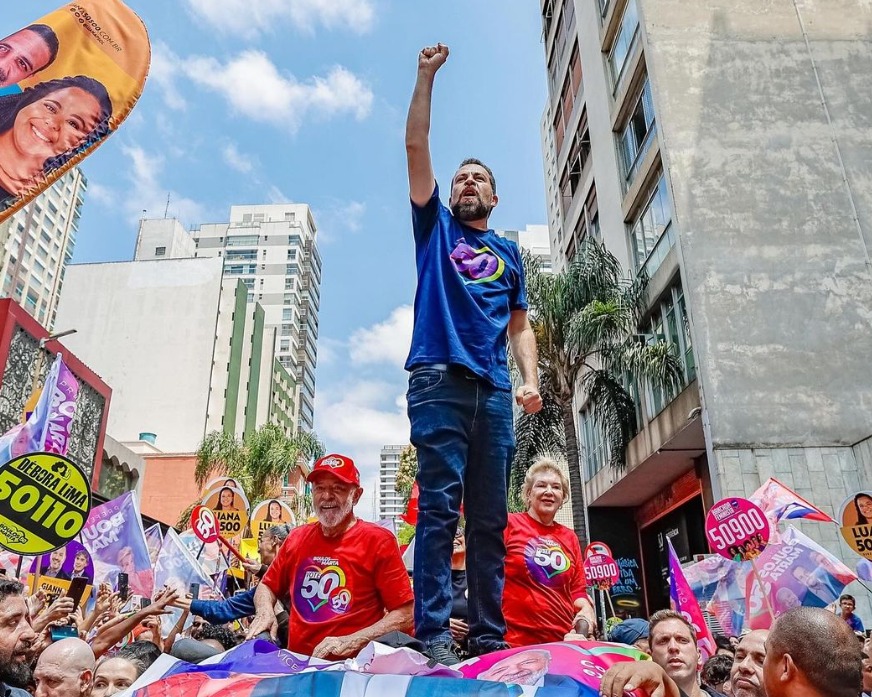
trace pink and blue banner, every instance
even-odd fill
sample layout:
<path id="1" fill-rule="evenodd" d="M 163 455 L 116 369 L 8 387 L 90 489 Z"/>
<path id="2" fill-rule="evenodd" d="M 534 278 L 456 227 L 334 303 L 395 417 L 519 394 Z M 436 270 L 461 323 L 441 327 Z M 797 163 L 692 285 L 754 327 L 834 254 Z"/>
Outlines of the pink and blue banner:
<path id="1" fill-rule="evenodd" d="M 154 591 L 154 578 L 147 541 L 133 492 L 127 492 L 121 496 L 91 510 L 90 514 L 81 534 L 81 540 L 93 559 L 96 579 L 104 580 L 117 587 L 118 573 L 127 573 L 130 593 L 151 598 Z"/>
<path id="2" fill-rule="evenodd" d="M 169 528 L 164 536 L 154 571 L 154 579 L 156 588 L 171 587 L 182 595 L 187 594 L 191 583 L 198 583 L 201 588 L 199 599 L 206 599 L 220 595 L 210 591 L 214 582 L 186 546 L 175 529 Z M 171 609 L 171 614 L 162 616 L 161 620 L 166 634 L 175 624 L 183 612 L 178 609 Z"/>
<path id="3" fill-rule="evenodd" d="M 748 498 L 754 502 L 763 510 L 765 514 L 777 523 L 783 520 L 802 519 L 823 522 L 835 522 L 829 515 L 774 478 L 770 478 Z"/>
<path id="4" fill-rule="evenodd" d="M 670 573 L 669 577 L 670 597 L 672 609 L 685 617 L 695 629 L 697 640 L 697 645 L 704 662 L 716 652 L 716 646 L 710 630 L 704 619 L 700 606 L 683 572 L 681 565 L 670 540 L 667 537 Z"/>
<path id="5" fill-rule="evenodd" d="M 372 642 L 353 660 L 330 663 L 277 649 L 266 642 L 249 642 L 199 665 L 193 665 L 162 656 L 123 697 L 195 697 L 205 694 L 221 697 L 267 697 L 282 695 L 318 695 L 322 697 L 442 697 L 448 695 L 463 697 L 484 696 L 597 697 L 601 678 L 608 668 L 617 663 L 648 658 L 631 647 L 593 642 L 560 642 L 506 650 L 466 661 L 452 669 L 429 666 L 426 657 L 408 649 L 392 649 Z"/>
<path id="6" fill-rule="evenodd" d="M 79 389 L 79 384 L 58 353 L 49 372 L 38 400 L 26 423 L 14 427 L 0 438 L 0 464 L 6 463 L 15 458 L 28 453 L 49 452 L 66 456 L 75 413 L 75 407 Z"/>

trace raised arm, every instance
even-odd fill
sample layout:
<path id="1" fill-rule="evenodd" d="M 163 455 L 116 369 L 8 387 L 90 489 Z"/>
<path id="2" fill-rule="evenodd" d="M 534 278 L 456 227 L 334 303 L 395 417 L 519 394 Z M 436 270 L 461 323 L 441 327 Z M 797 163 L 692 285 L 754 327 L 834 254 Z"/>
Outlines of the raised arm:
<path id="1" fill-rule="evenodd" d="M 516 310 L 511 313 L 508 329 L 508 335 L 510 346 L 521 376 L 522 384 L 516 391 L 516 402 L 528 413 L 537 413 L 542 407 L 542 402 L 539 390 L 537 349 L 535 335 L 530 324 L 525 310 Z"/>
<path id="2" fill-rule="evenodd" d="M 435 186 L 435 178 L 431 160 L 429 139 L 432 92 L 435 75 L 438 70 L 447 60 L 449 53 L 449 48 L 441 43 L 436 46 L 424 48 L 418 56 L 418 64 L 417 79 L 408 114 L 406 132 L 406 146 L 411 199 L 417 206 L 423 206 L 431 199 Z"/>

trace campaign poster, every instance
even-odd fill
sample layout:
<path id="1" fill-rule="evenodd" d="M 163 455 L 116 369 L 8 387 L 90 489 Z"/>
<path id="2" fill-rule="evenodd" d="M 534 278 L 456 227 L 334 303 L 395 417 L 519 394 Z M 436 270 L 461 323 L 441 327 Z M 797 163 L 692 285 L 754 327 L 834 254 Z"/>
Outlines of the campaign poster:
<path id="1" fill-rule="evenodd" d="M 872 560 L 872 491 L 861 491 L 845 500 L 841 507 L 839 516 L 842 536 L 851 548 L 866 559 Z"/>
<path id="2" fill-rule="evenodd" d="M 0 122 L 0 223 L 45 190 L 66 172 L 85 158 L 122 124 L 141 94 L 149 68 L 151 50 L 147 31 L 140 18 L 119 0 L 81 0 L 66 5 L 0 39 Z"/>
<path id="3" fill-rule="evenodd" d="M 70 580 L 75 577 L 81 576 L 87 578 L 89 585 L 94 583 L 94 566 L 90 554 L 79 541 L 71 541 L 67 545 L 39 558 L 35 558 L 30 565 L 30 573 L 34 574 L 37 569 L 37 561 L 39 561 L 40 575 L 46 578 L 53 578 L 61 580 Z"/>
<path id="4" fill-rule="evenodd" d="M 130 592 L 136 595 L 151 598 L 154 590 L 154 577 L 145 534 L 133 492 L 127 492 L 121 496 L 93 509 L 82 532 L 81 540 L 93 559 L 95 573 L 100 580 L 116 586 L 119 572 L 127 573 Z"/>
<path id="5" fill-rule="evenodd" d="M 252 536 L 259 541 L 265 531 L 276 525 L 285 524 L 296 526 L 296 519 L 290 507 L 283 501 L 276 499 L 270 499 L 262 502 L 256 506 L 252 512 L 251 519 L 251 528 Z"/>
<path id="6" fill-rule="evenodd" d="M 70 580 L 58 578 L 40 576 L 38 582 L 35 575 L 31 575 L 28 579 L 27 583 L 28 591 L 31 595 L 41 589 L 45 594 L 48 604 L 52 603 L 58 598 L 62 596 L 68 595 L 71 584 Z M 93 584 L 85 585 L 79 604 L 84 609 L 86 604 L 92 596 Z"/>
<path id="7" fill-rule="evenodd" d="M 241 538 L 249 521 L 248 515 L 249 509 L 248 500 L 243 491 L 239 488 L 227 486 L 221 486 L 206 493 L 200 504 L 212 510 L 219 524 L 219 533 L 226 539 Z"/>

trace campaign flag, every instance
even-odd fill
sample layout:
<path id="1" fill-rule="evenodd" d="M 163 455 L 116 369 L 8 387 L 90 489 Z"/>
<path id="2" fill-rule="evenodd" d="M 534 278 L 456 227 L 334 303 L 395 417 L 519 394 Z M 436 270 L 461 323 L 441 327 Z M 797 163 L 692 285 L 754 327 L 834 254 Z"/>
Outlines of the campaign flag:
<path id="1" fill-rule="evenodd" d="M 144 530 L 133 492 L 128 492 L 119 497 L 92 509 L 80 536 L 93 561 L 96 579 L 117 585 L 118 573 L 128 573 L 129 587 L 133 594 L 151 598 L 154 590 L 154 577 Z"/>
<path id="2" fill-rule="evenodd" d="M 156 523 L 144 531 L 150 560 L 153 566 L 156 564 L 157 558 L 161 548 L 163 539 L 163 534 L 161 530 L 160 524 Z"/>
<path id="3" fill-rule="evenodd" d="M 79 389 L 78 383 L 58 353 L 49 372 L 39 398 L 28 420 L 23 424 L 16 425 L 0 438 L 0 465 L 24 454 L 39 452 L 50 452 L 60 455 L 66 455 L 75 409 L 75 404 Z"/>
<path id="4" fill-rule="evenodd" d="M 752 573 L 746 578 L 747 622 L 752 629 L 767 628 L 771 625 L 771 616 L 763 601 L 764 592 L 776 617 L 795 607 L 803 606 L 824 608 L 837 601 L 844 587 L 857 579 L 855 573 L 832 554 L 790 525 L 777 543 L 770 544 L 755 562 L 759 584 Z"/>
<path id="5" fill-rule="evenodd" d="M 222 545 L 218 542 L 213 542 L 204 544 L 195 534 L 191 528 L 179 534 L 179 538 L 191 554 L 199 563 L 206 573 L 212 576 L 227 570 L 229 568 L 225 556 L 222 552 Z"/>
<path id="6" fill-rule="evenodd" d="M 154 580 L 156 588 L 170 587 L 183 596 L 187 594 L 191 583 L 198 583 L 201 588 L 199 599 L 207 599 L 216 595 L 213 588 L 213 581 L 191 553 L 173 528 L 169 528 L 165 534 L 154 572 Z M 182 613 L 179 609 L 167 608 L 172 610 L 171 614 L 163 615 L 161 619 L 164 633 L 168 633 L 178 620 Z"/>
<path id="7" fill-rule="evenodd" d="M 18 142 L 18 148 L 0 148 L 0 223 L 36 197 L 87 156 L 121 125 L 141 95 L 150 63 L 150 43 L 142 20 L 119 0 L 75 0 L 2 39 L 2 44 L 16 47 L 22 55 L 14 68 L 0 72 L 0 111 L 4 116 L 0 139 Z M 69 135 L 61 138 L 49 137 L 71 117 L 77 122 Z M 29 133 L 33 123 L 42 124 L 47 133 Z M 57 108 L 45 109 L 43 104 L 56 104 Z"/>
<path id="8" fill-rule="evenodd" d="M 510 649 L 467 660 L 452 669 L 430 665 L 426 657 L 407 648 L 396 649 L 373 643 L 366 646 L 356 658 L 338 662 L 328 662 L 277 649 L 266 642 L 248 642 L 196 666 L 162 655 L 121 697 L 196 697 L 201 694 L 231 695 L 318 695 L 322 697 L 436 697 L 446 695 L 462 697 L 485 696 L 596 697 L 599 692 L 601 677 L 613 664 L 647 658 L 643 653 L 630 647 L 594 642 L 560 642 Z"/>
<path id="9" fill-rule="evenodd" d="M 684 575 L 681 565 L 669 538 L 667 538 L 670 574 L 669 579 L 670 597 L 672 609 L 686 618 L 694 628 L 697 636 L 697 644 L 703 661 L 714 655 L 716 648 L 714 640 L 710 630 L 705 621 L 701 608 Z"/>
<path id="10" fill-rule="evenodd" d="M 824 522 L 835 522 L 829 515 L 774 478 L 770 478 L 748 498 L 754 502 L 776 523 L 786 519 L 803 519 Z"/>

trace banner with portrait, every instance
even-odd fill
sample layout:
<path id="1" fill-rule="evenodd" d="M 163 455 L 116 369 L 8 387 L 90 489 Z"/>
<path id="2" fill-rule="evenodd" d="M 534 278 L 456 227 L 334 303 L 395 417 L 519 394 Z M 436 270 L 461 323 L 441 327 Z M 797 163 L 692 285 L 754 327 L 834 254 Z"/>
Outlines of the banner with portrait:
<path id="1" fill-rule="evenodd" d="M 217 596 L 212 587 L 212 580 L 181 540 L 178 534 L 173 528 L 169 528 L 163 539 L 154 572 L 155 585 L 159 588 L 169 587 L 175 590 L 182 596 L 188 593 L 191 583 L 200 584 L 199 599 L 209 599 Z M 162 615 L 161 620 L 164 633 L 168 633 L 181 617 L 182 611 L 177 608 L 168 608 L 170 614 Z"/>
<path id="2" fill-rule="evenodd" d="M 31 575 L 28 579 L 27 584 L 28 590 L 31 595 L 40 589 L 44 592 L 48 604 L 52 603 L 58 598 L 69 594 L 71 584 L 70 580 L 58 578 L 40 576 L 38 582 L 35 575 Z M 93 586 L 89 584 L 85 586 L 78 605 L 84 609 L 92 594 Z"/>
<path id="3" fill-rule="evenodd" d="M 119 572 L 127 573 L 129 588 L 133 594 L 151 598 L 154 590 L 154 577 L 144 530 L 133 492 L 127 492 L 121 496 L 93 509 L 82 532 L 81 540 L 92 557 L 97 578 L 116 586 Z"/>
<path id="4" fill-rule="evenodd" d="M 79 541 L 71 541 L 67 545 L 41 557 L 33 559 L 29 569 L 31 574 L 35 574 L 37 569 L 37 561 L 39 561 L 40 576 L 47 578 L 54 578 L 67 581 L 75 577 L 82 576 L 86 578 L 89 584 L 94 584 L 94 566 L 90 554 Z"/>
<path id="5" fill-rule="evenodd" d="M 268 499 L 257 505 L 252 512 L 250 526 L 252 537 L 260 541 L 264 532 L 276 525 L 285 524 L 296 527 L 296 519 L 294 513 L 286 503 L 278 499 Z"/>
<path id="6" fill-rule="evenodd" d="M 67 171 L 86 157 L 122 124 L 141 95 L 150 64 L 150 44 L 146 29 L 140 18 L 119 0 L 81 0 L 66 5 L 0 40 L 0 159 L 0 222 L 45 190 Z"/>

